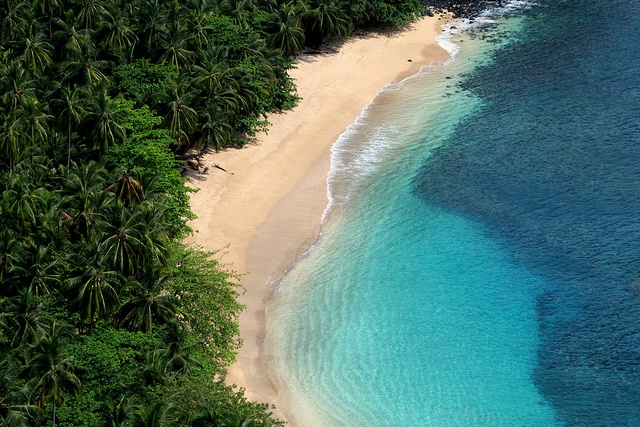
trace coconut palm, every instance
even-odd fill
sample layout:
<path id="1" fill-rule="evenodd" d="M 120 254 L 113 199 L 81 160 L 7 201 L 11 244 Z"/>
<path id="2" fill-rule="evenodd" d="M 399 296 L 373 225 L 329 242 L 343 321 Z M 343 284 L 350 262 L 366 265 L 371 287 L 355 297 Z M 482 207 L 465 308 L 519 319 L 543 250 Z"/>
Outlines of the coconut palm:
<path id="1" fill-rule="evenodd" d="M 205 92 L 208 97 L 215 92 L 218 88 L 222 86 L 224 81 L 230 77 L 232 70 L 227 64 L 227 51 L 217 47 L 207 50 L 205 58 L 200 64 L 196 64 L 192 67 L 194 74 L 193 85 L 197 88 Z"/>
<path id="2" fill-rule="evenodd" d="M 53 34 L 52 39 L 58 46 L 62 45 L 63 49 L 61 50 L 66 54 L 73 54 L 82 50 L 80 38 L 89 33 L 85 30 L 79 29 L 76 24 L 75 21 L 76 16 L 73 10 L 68 10 L 60 17 L 55 17 L 53 21 L 58 29 Z"/>
<path id="3" fill-rule="evenodd" d="M 58 98 L 53 101 L 62 107 L 59 113 L 59 118 L 65 121 L 67 129 L 67 153 L 66 166 L 68 170 L 70 165 L 72 138 L 73 131 L 75 131 L 80 124 L 86 113 L 84 106 L 85 96 L 85 92 L 79 88 L 68 84 L 60 89 Z"/>
<path id="4" fill-rule="evenodd" d="M 4 162 L 8 162 L 9 169 L 12 170 L 14 165 L 17 161 L 22 151 L 28 142 L 28 135 L 26 132 L 26 126 L 24 120 L 18 114 L 16 109 L 8 114 L 0 115 L 0 157 Z"/>
<path id="5" fill-rule="evenodd" d="M 131 206 L 134 203 L 140 203 L 142 200 L 143 192 L 141 183 L 133 177 L 125 170 L 119 178 L 112 184 L 107 187 L 104 191 L 113 191 L 117 199 L 127 207 Z"/>
<path id="6" fill-rule="evenodd" d="M 104 425 L 106 427 L 128 427 L 134 411 L 138 409 L 137 406 L 132 404 L 129 398 L 123 395 L 117 400 L 107 399 L 101 403 L 99 409 L 106 421 Z"/>
<path id="7" fill-rule="evenodd" d="M 352 32 L 352 23 L 342 8 L 343 4 L 339 1 L 335 0 L 315 0 L 314 5 L 316 12 L 316 18 L 313 22 L 312 29 L 319 31 L 325 37 L 346 37 Z"/>
<path id="8" fill-rule="evenodd" d="M 27 99 L 36 99 L 36 92 L 34 86 L 35 82 L 29 71 L 24 67 L 23 62 L 16 60 L 12 60 L 5 63 L 0 64 L 0 77 L 1 99 L 4 106 L 7 110 L 13 110 L 23 103 Z"/>
<path id="9" fill-rule="evenodd" d="M 43 412 L 37 406 L 28 404 L 27 405 L 28 397 L 24 389 L 16 391 L 19 378 L 20 368 L 8 353 L 4 358 L 0 360 L 0 425 L 8 427 L 28 427 L 36 424 L 38 416 Z"/>
<path id="10" fill-rule="evenodd" d="M 41 13 L 46 16 L 49 29 L 49 39 L 51 39 L 53 32 L 52 28 L 53 24 L 53 20 L 60 11 L 64 3 L 60 0 L 34 0 L 33 3 L 33 7 Z"/>
<path id="11" fill-rule="evenodd" d="M 122 305 L 116 317 L 116 325 L 133 330 L 141 330 L 147 332 L 151 332 L 156 325 L 167 321 L 175 317 L 177 302 L 176 298 L 163 292 L 167 276 L 151 276 L 143 275 L 143 279 L 140 281 L 133 280 L 128 284 L 131 288 L 129 300 Z"/>
<path id="12" fill-rule="evenodd" d="M 21 28 L 24 28 L 25 22 L 29 19 L 30 3 L 24 0 L 5 0 L 0 3 L 0 34 L 3 40 L 15 40 Z"/>
<path id="13" fill-rule="evenodd" d="M 64 342 L 61 336 L 44 334 L 30 348 L 30 357 L 25 368 L 31 378 L 27 383 L 33 389 L 32 402 L 41 408 L 47 403 L 52 403 L 53 407 L 52 425 L 55 427 L 56 417 L 56 407 L 62 405 L 67 395 L 76 394 L 80 391 L 81 383 L 77 376 L 73 373 L 74 360 L 65 354 L 64 347 Z"/>
<path id="14" fill-rule="evenodd" d="M 118 292 L 122 282 L 122 277 L 120 273 L 112 269 L 102 260 L 100 255 L 96 254 L 93 258 L 89 260 L 80 275 L 70 280 L 67 285 L 68 292 L 81 312 L 85 321 L 89 322 L 89 327 L 92 328 L 96 318 L 100 317 L 104 318 L 119 305 Z"/>
<path id="15" fill-rule="evenodd" d="M 270 46 L 279 49 L 284 55 L 290 55 L 301 52 L 303 48 L 305 40 L 304 31 L 301 25 L 301 19 L 302 11 L 299 7 L 291 3 L 283 4 L 271 15 L 273 19 L 277 29 L 267 40 Z"/>
<path id="16" fill-rule="evenodd" d="M 35 22 L 33 22 L 28 26 L 23 43 L 24 49 L 22 54 L 22 58 L 27 66 L 32 70 L 35 75 L 39 74 L 41 72 L 46 68 L 52 65 L 52 57 L 53 47 L 47 40 L 43 30 L 39 29 Z"/>
<path id="17" fill-rule="evenodd" d="M 197 52 L 199 52 L 207 49 L 210 45 L 208 37 L 212 30 L 212 26 L 208 24 L 210 20 L 208 15 L 200 13 L 194 10 L 191 10 L 185 23 L 187 32 L 189 35 L 191 44 L 192 44 Z"/>
<path id="18" fill-rule="evenodd" d="M 25 269 L 27 283 L 30 290 L 36 296 L 46 294 L 50 294 L 56 287 L 62 283 L 61 277 L 59 269 L 62 264 L 62 260 L 49 249 L 49 246 L 42 245 L 32 240 L 27 245 L 25 250 L 27 263 Z"/>
<path id="19" fill-rule="evenodd" d="M 132 427 L 161 427 L 168 426 L 173 417 L 175 411 L 172 406 L 166 404 L 158 401 L 153 401 L 147 404 L 139 406 L 132 414 L 131 420 L 129 425 Z"/>
<path id="20" fill-rule="evenodd" d="M 159 34 L 160 61 L 165 64 L 169 64 L 177 70 L 182 69 L 186 69 L 196 58 L 195 53 L 189 49 L 189 45 L 194 36 L 188 32 L 187 28 L 178 20 L 168 22 Z"/>
<path id="21" fill-rule="evenodd" d="M 94 42 L 88 32 L 76 33 L 69 35 L 70 38 L 67 43 L 66 60 L 60 64 L 63 76 L 63 80 L 67 83 L 80 83 L 89 85 L 100 84 L 105 84 L 109 81 L 104 71 L 111 64 L 109 61 L 98 59 L 99 52 Z"/>
<path id="22" fill-rule="evenodd" d="M 257 5 L 255 0 L 221 0 L 218 5 L 219 9 L 221 13 L 232 18 L 237 25 L 243 28 L 248 28 L 249 26 L 248 18 L 251 12 L 257 9 Z"/>
<path id="23" fill-rule="evenodd" d="M 61 193 L 63 197 L 61 207 L 63 220 L 70 233 L 71 240 L 74 241 L 80 238 L 89 239 L 90 232 L 93 228 L 97 217 L 98 211 L 109 199 L 109 194 L 102 191 L 106 186 L 106 169 L 94 161 L 89 161 L 79 165 L 72 161 L 65 177 L 62 178 L 62 186 Z"/>
<path id="24" fill-rule="evenodd" d="M 113 53 L 117 56 L 123 56 L 123 59 L 131 59 L 125 54 L 127 51 L 131 52 L 138 40 L 138 38 L 132 28 L 126 13 L 123 9 L 121 4 L 114 2 L 110 4 L 108 11 L 103 14 L 100 24 L 100 32 L 102 36 L 102 44 Z"/>
<path id="25" fill-rule="evenodd" d="M 19 273 L 25 254 L 24 245 L 21 239 L 18 238 L 17 234 L 8 227 L 4 227 L 0 233 L 0 285 L 10 278 L 14 277 L 16 273 Z M 1 215 L 0 218 L 6 224 Z"/>
<path id="26" fill-rule="evenodd" d="M 62 178 L 63 183 L 62 188 L 62 194 L 71 198 L 70 201 L 77 196 L 85 196 L 92 197 L 102 193 L 106 185 L 106 179 L 107 171 L 104 166 L 92 160 L 82 163 L 77 163 L 72 161 L 66 177 Z"/>
<path id="27" fill-rule="evenodd" d="M 254 423 L 253 419 L 239 415 L 224 415 L 215 410 L 207 408 L 197 413 L 192 419 L 190 423 L 192 427 L 251 427 Z"/>
<path id="28" fill-rule="evenodd" d="M 199 341 L 187 343 L 187 334 L 184 326 L 174 318 L 163 326 L 162 333 L 164 343 L 164 347 L 154 351 L 165 361 L 165 373 L 175 373 L 181 375 L 190 375 L 193 367 L 202 365 L 190 354 L 199 347 L 203 343 Z"/>
<path id="29" fill-rule="evenodd" d="M 168 110 L 165 116 L 164 125 L 168 128 L 170 136 L 180 143 L 184 144 L 188 143 L 190 136 L 195 129 L 197 118 L 197 113 L 190 105 L 193 98 L 193 94 L 190 87 L 184 79 L 176 79 L 166 93 L 162 95 L 161 100 L 167 105 Z"/>
<path id="30" fill-rule="evenodd" d="M 13 349 L 22 344 L 33 342 L 45 329 L 45 320 L 41 314 L 42 308 L 41 304 L 33 293 L 29 288 L 23 288 L 17 291 L 17 294 L 7 300 L 7 312 L 11 314 L 11 321 L 13 334 L 10 338 L 10 344 Z"/>
<path id="31" fill-rule="evenodd" d="M 133 274 L 137 271 L 144 252 L 143 238 L 147 224 L 143 222 L 139 211 L 128 208 L 121 203 L 114 203 L 105 207 L 97 217 L 97 226 L 101 232 L 98 238 L 98 249 L 103 260 L 113 269 L 126 275 Z"/>
<path id="32" fill-rule="evenodd" d="M 29 98 L 18 108 L 17 113 L 23 116 L 25 124 L 25 131 L 30 137 L 31 141 L 30 145 L 34 145 L 45 140 L 47 136 L 49 127 L 48 124 L 49 120 L 54 117 L 44 112 L 39 102 L 35 99 Z"/>
<path id="33" fill-rule="evenodd" d="M 139 207 L 139 211 L 141 219 L 141 223 L 145 225 L 141 239 L 143 247 L 140 258 L 140 262 L 151 265 L 166 265 L 166 258 L 169 253 L 169 245 L 171 238 L 177 235 L 180 229 L 177 225 L 169 220 L 172 210 L 166 205 L 166 199 L 163 200 L 157 200 L 153 203 L 145 203 Z"/>
<path id="34" fill-rule="evenodd" d="M 157 35 L 162 32 L 166 23 L 166 17 L 161 6 L 160 0 L 140 0 L 139 7 L 139 13 L 140 17 L 139 22 L 141 32 L 140 33 L 140 38 L 143 43 L 144 48 L 146 48 L 147 52 L 152 52 L 156 47 L 157 39 Z"/>
<path id="35" fill-rule="evenodd" d="M 77 16 L 78 22 L 83 24 L 86 31 L 91 28 L 95 28 L 95 24 L 99 18 L 105 11 L 102 5 L 100 0 L 81 0 L 79 5 L 80 7 L 78 11 Z"/>
<path id="36" fill-rule="evenodd" d="M 195 147 L 200 150 L 205 150 L 213 147 L 217 152 L 229 142 L 233 133 L 233 128 L 228 120 L 228 116 L 224 114 L 215 106 L 206 110 L 203 114 L 199 123 L 199 128 L 200 136 L 196 142 Z"/>
<path id="37" fill-rule="evenodd" d="M 38 210 L 38 206 L 40 202 L 38 193 L 34 187 L 32 182 L 29 181 L 29 177 L 22 174 L 10 174 L 11 179 L 2 195 L 3 205 L 14 219 L 17 227 L 34 226 L 36 223 Z"/>
<path id="38" fill-rule="evenodd" d="M 121 125 L 124 120 L 126 113 L 117 102 L 118 98 L 113 99 L 108 94 L 106 88 L 102 88 L 95 91 L 92 97 L 90 97 L 86 107 L 88 113 L 85 117 L 85 121 L 89 123 L 92 129 L 91 133 L 102 154 L 108 153 L 109 147 L 123 140 L 125 136 L 125 132 Z"/>

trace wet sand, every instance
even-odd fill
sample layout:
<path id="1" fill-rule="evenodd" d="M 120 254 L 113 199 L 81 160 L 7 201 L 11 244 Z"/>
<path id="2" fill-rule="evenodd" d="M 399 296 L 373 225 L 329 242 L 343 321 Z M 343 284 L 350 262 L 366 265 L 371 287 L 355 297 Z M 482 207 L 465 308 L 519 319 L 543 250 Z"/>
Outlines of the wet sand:
<path id="1" fill-rule="evenodd" d="M 297 59 L 297 68 L 289 72 L 296 82 L 301 102 L 293 110 L 269 116 L 271 124 L 268 134 L 259 134 L 251 144 L 241 150 L 233 149 L 208 154 L 203 158 L 209 173 L 192 175 L 190 185 L 200 190 L 191 195 L 191 207 L 198 218 L 190 223 L 195 234 L 186 241 L 198 244 L 211 251 L 220 250 L 221 261 L 243 275 L 242 284 L 247 292 L 239 298 L 247 308 L 240 318 L 240 329 L 243 346 L 239 351 L 236 363 L 228 368 L 227 383 L 246 388 L 248 399 L 277 404 L 277 392 L 268 379 L 262 354 L 265 308 L 279 279 L 286 270 L 316 239 L 320 228 L 322 215 L 328 202 L 326 180 L 330 165 L 330 147 L 384 87 L 417 73 L 422 66 L 442 63 L 448 59 L 448 53 L 435 42 L 444 21 L 435 16 L 417 21 L 406 29 L 389 35 L 379 34 L 353 37 L 337 48 L 320 54 L 301 55 Z M 216 168 L 214 164 L 224 168 L 228 173 Z M 282 412 L 276 411 L 277 416 L 283 417 Z"/>

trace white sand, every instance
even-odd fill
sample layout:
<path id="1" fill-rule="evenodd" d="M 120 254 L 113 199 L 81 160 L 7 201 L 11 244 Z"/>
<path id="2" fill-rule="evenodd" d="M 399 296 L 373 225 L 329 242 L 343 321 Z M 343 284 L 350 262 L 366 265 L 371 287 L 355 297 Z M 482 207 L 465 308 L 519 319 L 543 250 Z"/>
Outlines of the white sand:
<path id="1" fill-rule="evenodd" d="M 249 399 L 277 404 L 277 392 L 267 378 L 261 354 L 264 325 L 264 308 L 279 277 L 317 238 L 322 214 L 327 204 L 326 179 L 330 164 L 330 148 L 340 135 L 360 114 L 383 87 L 417 73 L 421 66 L 442 63 L 448 58 L 448 53 L 435 42 L 444 21 L 435 17 L 423 19 L 404 30 L 390 36 L 378 35 L 351 38 L 334 53 L 299 56 L 297 69 L 290 71 L 302 100 L 294 110 L 268 117 L 271 124 L 268 134 L 259 134 L 255 143 L 240 150 L 233 149 L 207 155 L 204 160 L 209 174 L 193 176 L 190 183 L 200 191 L 191 195 L 192 209 L 198 218 L 190 223 L 195 235 L 187 240 L 203 246 L 208 250 L 224 249 L 223 263 L 232 263 L 232 270 L 247 274 L 241 282 L 247 291 L 239 300 L 248 307 L 240 318 L 240 330 L 244 344 L 237 357 L 238 361 L 228 369 L 227 382 L 246 388 Z M 229 174 L 213 167 L 214 163 L 227 170 Z"/>

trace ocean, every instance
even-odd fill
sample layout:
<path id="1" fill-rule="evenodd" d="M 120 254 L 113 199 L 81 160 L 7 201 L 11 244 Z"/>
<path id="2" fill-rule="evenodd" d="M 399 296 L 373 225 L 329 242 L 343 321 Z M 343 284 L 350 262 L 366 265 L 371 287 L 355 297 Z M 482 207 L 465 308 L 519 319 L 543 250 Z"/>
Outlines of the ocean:
<path id="1" fill-rule="evenodd" d="M 293 266 L 280 283 L 267 314 L 266 352 L 269 360 L 268 372 L 279 392 L 280 404 L 294 426 L 640 426 L 640 99 L 640 49 L 636 39 L 640 21 L 640 0 L 539 0 L 535 3 L 512 2 L 471 22 L 460 21 L 446 27 L 438 41 L 453 54 L 450 61 L 385 89 L 333 146 L 328 188 L 330 198 L 318 242 Z"/>

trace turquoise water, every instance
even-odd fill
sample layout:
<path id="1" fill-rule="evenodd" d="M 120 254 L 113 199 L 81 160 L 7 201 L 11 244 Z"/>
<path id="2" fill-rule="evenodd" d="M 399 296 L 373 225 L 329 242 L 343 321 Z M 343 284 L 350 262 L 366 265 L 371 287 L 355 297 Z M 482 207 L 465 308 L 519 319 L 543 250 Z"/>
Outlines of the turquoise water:
<path id="1" fill-rule="evenodd" d="M 640 425 L 640 301 L 638 287 L 640 225 L 635 211 L 640 204 L 640 125 L 638 55 L 632 30 L 640 16 L 639 2 L 607 1 L 609 21 L 602 19 L 599 2 L 549 0 L 530 7 L 516 7 L 509 17 L 493 23 L 457 23 L 458 31 L 440 41 L 453 53 L 452 61 L 385 90 L 335 144 L 329 180 L 330 201 L 318 243 L 292 268 L 279 285 L 274 304 L 267 313 L 267 353 L 270 358 L 269 372 L 278 390 L 281 406 L 294 426 L 467 426 Z M 614 39 L 621 61 L 609 50 Z"/>

